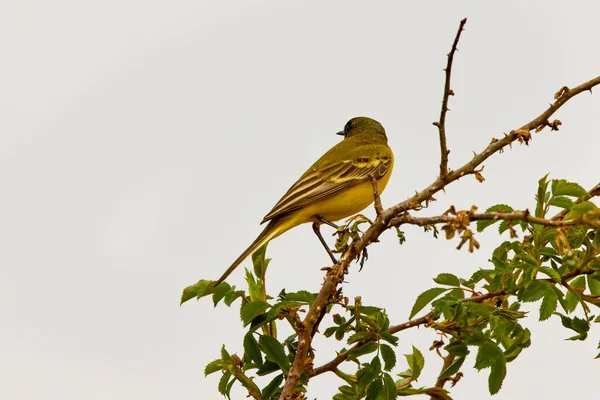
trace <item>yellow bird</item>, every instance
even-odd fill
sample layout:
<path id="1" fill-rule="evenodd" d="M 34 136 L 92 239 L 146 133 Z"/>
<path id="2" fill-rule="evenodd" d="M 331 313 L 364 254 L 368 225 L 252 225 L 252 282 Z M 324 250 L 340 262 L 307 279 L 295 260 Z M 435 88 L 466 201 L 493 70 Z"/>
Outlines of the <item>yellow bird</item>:
<path id="1" fill-rule="evenodd" d="M 334 226 L 333 222 L 353 215 L 361 211 L 374 201 L 374 196 L 371 175 L 376 179 L 379 193 L 383 192 L 389 180 L 393 166 L 393 153 L 388 145 L 385 130 L 379 122 L 367 117 L 356 117 L 349 120 L 339 135 L 343 135 L 344 139 L 333 147 L 311 166 L 287 192 L 264 218 L 261 224 L 268 221 L 267 225 L 252 244 L 239 256 L 214 285 L 219 285 L 251 254 L 264 244 L 292 228 L 304 223 L 312 222 L 314 230 L 334 262 L 335 261 L 319 231 L 319 226 L 323 223 Z"/>

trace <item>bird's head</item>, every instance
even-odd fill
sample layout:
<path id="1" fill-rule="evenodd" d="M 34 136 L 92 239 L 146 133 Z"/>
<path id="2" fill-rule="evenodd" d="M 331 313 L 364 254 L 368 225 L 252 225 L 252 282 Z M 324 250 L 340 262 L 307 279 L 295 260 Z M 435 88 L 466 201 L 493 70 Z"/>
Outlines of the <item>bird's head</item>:
<path id="1" fill-rule="evenodd" d="M 338 132 L 337 134 L 348 138 L 355 135 L 363 133 L 374 134 L 382 134 L 385 138 L 385 130 L 381 124 L 377 121 L 373 119 L 366 117 L 356 117 L 349 120 L 346 124 L 343 131 Z"/>

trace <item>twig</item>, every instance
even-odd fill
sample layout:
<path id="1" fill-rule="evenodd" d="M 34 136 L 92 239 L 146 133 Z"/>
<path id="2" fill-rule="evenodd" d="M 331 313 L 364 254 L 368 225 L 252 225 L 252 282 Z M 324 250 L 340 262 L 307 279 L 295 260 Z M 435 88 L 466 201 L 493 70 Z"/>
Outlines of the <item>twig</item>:
<path id="1" fill-rule="evenodd" d="M 580 225 L 584 223 L 577 220 L 570 220 L 566 221 L 550 219 L 546 219 L 533 216 L 528 212 L 523 212 L 505 213 L 497 212 L 475 213 L 469 215 L 469 221 L 490 220 L 524 221 L 538 224 L 546 226 L 558 227 L 567 226 Z M 442 215 L 430 217 L 415 217 L 405 214 L 394 218 L 389 223 L 390 226 L 398 226 L 402 224 L 408 224 L 421 226 L 425 226 L 451 222 L 459 217 L 452 215 Z"/>
<path id="2" fill-rule="evenodd" d="M 430 185 L 410 198 L 383 211 L 375 220 L 360 239 L 350 245 L 336 264 L 328 273 L 324 283 L 314 302 L 312 303 L 299 331 L 298 345 L 294 360 L 284 386 L 280 399 L 285 400 L 290 399 L 297 387 L 301 374 L 305 371 L 308 352 L 312 341 L 312 332 L 316 331 L 316 325 L 322 311 L 330 302 L 330 298 L 335 298 L 337 287 L 342 281 L 344 272 L 352 261 L 368 246 L 379 238 L 382 233 L 391 227 L 390 221 L 404 212 L 413 209 L 419 208 L 422 202 L 426 201 L 449 184 L 466 175 L 470 174 L 490 156 L 523 137 L 523 132 L 529 132 L 543 125 L 563 105 L 573 97 L 600 84 L 600 76 L 571 89 L 565 90 L 563 94 L 542 113 L 536 118 L 516 130 L 512 131 L 500 140 L 494 139 L 481 153 L 477 154 L 468 162 L 456 170 L 448 172 L 445 178 L 439 177 Z"/>
<path id="3" fill-rule="evenodd" d="M 374 340 L 373 338 L 356 344 L 345 352 L 339 354 L 332 360 L 327 363 L 320 366 L 309 372 L 309 376 L 316 376 L 329 371 L 334 371 L 338 365 L 345 361 L 350 353 L 355 350 Z M 433 312 L 430 312 L 422 317 L 415 319 L 396 325 L 390 326 L 387 332 L 393 334 L 416 326 L 425 325 L 435 320 Z M 462 299 L 459 301 L 466 302 L 475 302 L 480 303 L 488 299 L 505 295 L 509 293 L 503 290 L 502 291 L 483 294 Z"/>
<path id="4" fill-rule="evenodd" d="M 373 189 L 374 202 L 374 206 L 376 213 L 377 217 L 378 216 L 383 212 L 383 208 L 378 190 L 377 181 L 373 175 L 374 174 L 369 174 L 371 181 Z"/>
<path id="5" fill-rule="evenodd" d="M 453 60 L 461 34 L 468 19 L 465 18 L 461 21 L 451 49 L 447 56 L 447 65 L 445 69 L 445 81 L 443 97 L 439 120 L 433 124 L 438 127 L 439 135 L 441 156 L 440 167 L 440 173 L 439 177 L 443 180 L 448 174 L 448 157 L 449 151 L 447 147 L 447 142 L 446 138 L 445 125 L 446 114 L 448 110 L 448 105 L 449 97 L 455 94 L 450 88 L 451 80 L 451 73 Z"/>

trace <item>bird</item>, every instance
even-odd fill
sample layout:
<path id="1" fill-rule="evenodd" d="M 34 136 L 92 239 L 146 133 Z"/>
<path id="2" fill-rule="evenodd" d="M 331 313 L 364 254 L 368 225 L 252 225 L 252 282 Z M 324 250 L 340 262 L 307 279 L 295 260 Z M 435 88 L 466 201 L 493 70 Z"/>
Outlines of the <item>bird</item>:
<path id="1" fill-rule="evenodd" d="M 346 218 L 360 212 L 374 201 L 373 185 L 371 176 L 376 180 L 378 193 L 382 193 L 390 178 L 394 162 L 394 155 L 388 144 L 385 130 L 381 124 L 375 120 L 367 117 L 354 117 L 347 122 L 343 130 L 337 133 L 345 138 L 330 149 L 310 167 L 290 188 L 263 219 L 261 224 L 268 223 L 264 229 L 252 243 L 231 265 L 213 285 L 218 286 L 250 255 L 263 245 L 287 231 L 301 224 L 312 222 L 315 233 L 328 252 L 334 263 L 336 262 L 320 232 L 320 225 L 325 224 L 337 227 L 333 222 Z"/>

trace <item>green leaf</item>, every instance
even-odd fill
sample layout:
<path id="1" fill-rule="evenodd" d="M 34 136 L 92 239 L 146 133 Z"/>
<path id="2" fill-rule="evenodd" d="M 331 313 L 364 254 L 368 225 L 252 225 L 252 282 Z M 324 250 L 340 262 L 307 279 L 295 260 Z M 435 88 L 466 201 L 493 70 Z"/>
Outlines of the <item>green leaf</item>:
<path id="1" fill-rule="evenodd" d="M 409 319 L 411 319 L 420 311 L 432 301 L 441 294 L 448 290 L 447 288 L 431 288 L 420 294 L 417 298 L 415 304 L 414 304 L 410 314 Z"/>
<path id="2" fill-rule="evenodd" d="M 225 295 L 224 300 L 224 302 L 228 307 L 238 298 L 244 295 L 244 291 L 240 290 L 234 291 L 236 290 L 231 290 Z"/>
<path id="3" fill-rule="evenodd" d="M 240 310 L 240 317 L 245 327 L 253 321 L 252 320 L 265 311 L 269 308 L 269 304 L 267 302 L 260 300 L 255 300 L 257 301 L 252 301 L 242 306 Z"/>
<path id="4" fill-rule="evenodd" d="M 495 362 L 504 357 L 503 353 L 499 346 L 495 343 L 487 341 L 479 346 L 478 352 L 476 356 L 475 367 L 478 371 L 479 370 L 492 366 Z"/>
<path id="5" fill-rule="evenodd" d="M 220 393 L 229 397 L 228 394 L 227 388 L 229 381 L 231 377 L 231 373 L 227 372 L 224 372 L 224 373 L 219 381 L 218 388 L 219 393 Z"/>
<path id="6" fill-rule="evenodd" d="M 557 283 L 561 283 L 562 278 L 559 272 L 551 268 L 546 266 L 542 266 L 539 270 L 541 272 L 545 274 L 550 277 L 553 281 Z"/>
<path id="7" fill-rule="evenodd" d="M 563 179 L 558 180 L 552 180 L 552 192 L 554 196 L 560 196 L 562 195 L 576 197 L 578 198 L 587 195 L 587 191 L 579 185 L 577 183 L 569 182 Z"/>
<path id="8" fill-rule="evenodd" d="M 540 308 L 540 316 L 538 320 L 543 321 L 549 318 L 556 310 L 557 306 L 558 298 L 556 294 L 553 290 L 547 290 L 545 294 L 542 302 Z"/>
<path id="9" fill-rule="evenodd" d="M 570 198 L 563 196 L 558 196 L 551 199 L 548 204 L 552 206 L 554 206 L 565 209 L 571 209 L 571 208 L 575 203 Z"/>
<path id="10" fill-rule="evenodd" d="M 567 292 L 565 298 L 566 303 L 567 307 L 567 312 L 569 313 L 574 311 L 579 303 L 581 298 L 581 293 L 585 289 L 586 285 L 586 280 L 585 276 L 579 276 L 571 281 L 569 284 L 571 288 Z M 570 290 L 573 289 L 580 289 L 580 291 L 576 290 Z"/>
<path id="11" fill-rule="evenodd" d="M 370 384 L 367 389 L 367 395 L 365 399 L 366 400 L 378 400 L 383 390 L 383 379 L 380 377 L 376 378 L 378 379 L 373 380 Z"/>
<path id="12" fill-rule="evenodd" d="M 511 213 L 513 212 L 513 208 L 507 205 L 503 204 L 499 204 L 492 206 L 487 209 L 486 212 L 492 212 Z M 479 220 L 481 221 L 477 221 L 477 232 L 481 232 L 486 228 L 491 225 L 498 221 L 496 220 Z"/>
<path id="13" fill-rule="evenodd" d="M 248 332 L 245 336 L 243 341 L 244 351 L 249 360 L 253 361 L 257 366 L 261 366 L 263 363 L 262 355 L 259 348 L 258 343 L 255 338 L 253 332 Z"/>
<path id="14" fill-rule="evenodd" d="M 458 357 L 466 357 L 469 353 L 468 347 L 462 342 L 458 341 L 451 341 L 449 344 L 444 347 L 445 350 L 451 354 Z"/>
<path id="15" fill-rule="evenodd" d="M 349 351 L 348 355 L 348 359 L 355 359 L 363 355 L 371 353 L 377 350 L 378 346 L 376 342 L 369 342 L 355 349 Z"/>
<path id="16" fill-rule="evenodd" d="M 396 385 L 393 379 L 389 374 L 385 373 L 383 374 L 384 382 L 384 391 L 382 394 L 385 396 L 381 397 L 385 400 L 392 400 L 397 398 L 397 392 Z"/>
<path id="17" fill-rule="evenodd" d="M 212 291 L 207 291 L 207 289 L 212 282 L 207 280 L 200 280 L 195 284 L 187 287 L 183 290 L 182 295 L 180 301 L 180 305 L 191 299 L 195 297 L 200 298 L 204 296 L 212 293 Z"/>
<path id="18" fill-rule="evenodd" d="M 317 295 L 316 293 L 311 293 L 307 291 L 304 290 L 296 292 L 285 294 L 285 300 L 288 301 L 294 301 L 304 303 L 312 303 L 315 299 Z"/>
<path id="19" fill-rule="evenodd" d="M 397 346 L 399 339 L 395 336 L 391 334 L 388 332 L 379 332 L 378 334 L 380 338 L 395 346 Z"/>
<path id="20" fill-rule="evenodd" d="M 279 388 L 279 387 L 283 381 L 283 374 L 279 374 L 263 389 L 261 393 L 262 397 L 263 400 L 271 400 L 273 397 L 277 392 Z"/>
<path id="21" fill-rule="evenodd" d="M 549 287 L 547 283 L 539 280 L 534 280 L 523 290 L 519 291 L 518 298 L 519 300 L 525 302 L 532 302 L 541 299 L 548 290 Z"/>
<path id="22" fill-rule="evenodd" d="M 452 363 L 449 367 L 442 371 L 438 379 L 445 379 L 450 377 L 456 374 L 460 369 L 465 360 L 465 357 L 457 357 Z"/>
<path id="23" fill-rule="evenodd" d="M 424 358 L 421 352 L 414 346 L 412 346 L 413 352 L 412 354 L 405 354 L 406 359 L 409 366 L 412 372 L 411 379 L 416 381 L 420 375 L 422 370 L 424 366 Z"/>
<path id="24" fill-rule="evenodd" d="M 395 351 L 389 346 L 385 344 L 381 344 L 380 349 L 381 355 L 384 361 L 384 369 L 387 371 L 391 371 L 394 367 L 395 366 L 397 361 Z"/>
<path id="25" fill-rule="evenodd" d="M 590 275 L 589 274 L 587 278 L 588 284 L 588 288 L 592 296 L 599 296 L 600 294 L 600 273 L 596 272 L 594 274 Z"/>
<path id="26" fill-rule="evenodd" d="M 584 201 L 580 203 L 573 206 L 570 211 L 564 219 L 571 219 L 582 216 L 588 213 L 593 213 L 597 212 L 598 208 L 595 204 L 589 201 Z"/>
<path id="27" fill-rule="evenodd" d="M 356 377 L 358 379 L 358 383 L 361 393 L 381 372 L 381 363 L 378 356 L 376 354 L 371 362 L 362 364 L 363 368 L 362 368 L 357 372 Z"/>
<path id="28" fill-rule="evenodd" d="M 490 394 L 494 394 L 498 393 L 502 386 L 503 381 L 506 375 L 506 362 L 503 356 L 491 365 L 491 369 L 488 381 L 489 389 Z"/>
<path id="29" fill-rule="evenodd" d="M 535 217 L 544 217 L 544 203 L 546 195 L 546 191 L 548 186 L 547 178 L 548 174 L 539 180 L 538 184 L 538 188 L 536 196 L 536 204 Z"/>
<path id="30" fill-rule="evenodd" d="M 457 287 L 460 286 L 460 282 L 459 278 L 452 274 L 448 273 L 440 273 L 434 280 L 434 282 L 439 284 L 441 285 L 445 285 Z"/>
<path id="31" fill-rule="evenodd" d="M 214 292 L 212 297 L 215 308 L 220 301 L 220 300 L 224 298 L 226 294 L 230 293 L 232 289 L 230 285 L 223 281 L 220 285 L 215 288 L 214 287 Z"/>
<path id="32" fill-rule="evenodd" d="M 264 376 L 280 370 L 282 369 L 274 362 L 269 361 L 265 361 L 262 366 L 261 365 L 255 373 L 259 376 Z"/>
<path id="33" fill-rule="evenodd" d="M 267 242 L 252 254 L 252 260 L 254 269 L 254 273 L 257 277 L 261 278 L 265 275 L 268 264 L 269 264 L 270 260 L 265 258 L 266 254 L 266 250 L 269 242 Z"/>
<path id="34" fill-rule="evenodd" d="M 473 273 L 468 282 L 477 283 L 483 279 L 490 277 L 491 277 L 496 274 L 496 271 L 492 269 L 479 269 Z"/>
<path id="35" fill-rule="evenodd" d="M 222 367 L 226 364 L 224 364 L 222 359 L 217 359 L 213 361 L 206 365 L 204 372 L 205 376 L 207 376 L 215 372 L 222 370 Z"/>
<path id="36" fill-rule="evenodd" d="M 277 364 L 281 369 L 284 374 L 287 375 L 289 371 L 290 365 L 289 360 L 285 353 L 283 345 L 276 339 L 270 336 L 266 335 L 261 335 L 259 338 L 259 342 L 261 346 L 263 351 L 266 355 L 267 360 L 271 361 Z"/>

